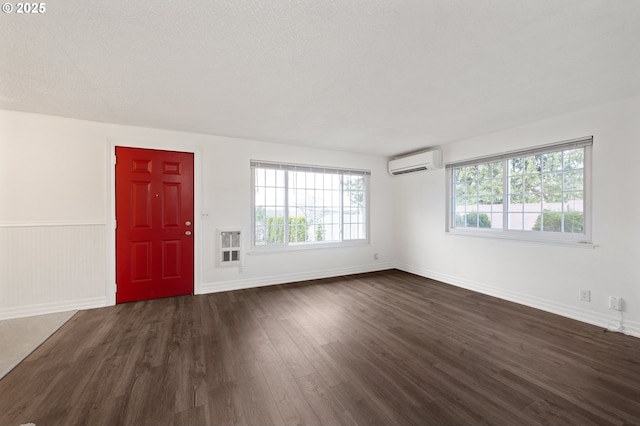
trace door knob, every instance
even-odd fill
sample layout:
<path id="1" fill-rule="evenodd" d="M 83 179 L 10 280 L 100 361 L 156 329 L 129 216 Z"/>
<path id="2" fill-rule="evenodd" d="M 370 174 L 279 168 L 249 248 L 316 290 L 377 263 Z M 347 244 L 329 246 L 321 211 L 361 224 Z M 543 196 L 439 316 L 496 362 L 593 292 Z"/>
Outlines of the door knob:
<path id="1" fill-rule="evenodd" d="M 192 223 L 190 221 L 186 221 L 185 224 L 187 226 L 191 226 Z"/>
<path id="2" fill-rule="evenodd" d="M 185 234 L 187 236 L 191 236 L 192 234 L 192 232 L 190 231 L 186 231 Z"/>

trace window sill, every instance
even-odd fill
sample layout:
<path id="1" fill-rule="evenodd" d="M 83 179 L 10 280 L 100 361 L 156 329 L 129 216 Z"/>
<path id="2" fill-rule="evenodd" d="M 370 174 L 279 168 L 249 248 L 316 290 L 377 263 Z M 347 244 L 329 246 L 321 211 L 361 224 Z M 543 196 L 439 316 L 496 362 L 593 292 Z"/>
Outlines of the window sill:
<path id="1" fill-rule="evenodd" d="M 552 245 L 568 247 L 594 249 L 598 247 L 597 245 L 592 242 L 587 240 L 569 239 L 547 238 L 534 236 L 520 235 L 516 233 L 505 233 L 498 231 L 475 232 L 473 231 L 448 230 L 446 235 L 479 238 L 486 238 L 508 240 L 527 243 Z"/>
<path id="2" fill-rule="evenodd" d="M 334 243 L 329 242 L 327 243 L 321 243 L 305 244 L 285 246 L 281 245 L 277 246 L 253 247 L 251 251 L 247 252 L 247 255 L 253 256 L 254 255 L 264 255 L 269 254 L 293 252 L 311 250 L 333 249 L 369 246 L 370 244 L 368 240 L 362 240 L 356 241 Z"/>

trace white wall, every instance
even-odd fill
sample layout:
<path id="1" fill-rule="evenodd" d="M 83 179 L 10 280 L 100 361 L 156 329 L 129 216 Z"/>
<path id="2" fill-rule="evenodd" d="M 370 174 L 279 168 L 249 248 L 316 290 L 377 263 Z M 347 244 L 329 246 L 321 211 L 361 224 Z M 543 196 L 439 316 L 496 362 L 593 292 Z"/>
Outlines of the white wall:
<path id="1" fill-rule="evenodd" d="M 375 156 L 289 146 L 213 136 L 83 121 L 57 117 L 0 110 L 0 319 L 65 310 L 109 305 L 113 303 L 113 210 L 111 157 L 114 145 L 191 151 L 196 153 L 196 259 L 197 265 L 195 291 L 201 293 L 383 269 L 394 266 L 395 244 L 391 228 L 393 208 L 388 201 L 392 196 L 392 182 L 386 171 L 386 159 Z M 218 228 L 240 227 L 244 232 L 245 249 L 249 247 L 251 227 L 250 159 L 302 163 L 371 170 L 371 245 L 330 249 L 318 249 L 244 256 L 242 272 L 237 268 L 220 268 L 216 267 L 215 232 Z M 210 212 L 210 219 L 199 218 L 201 211 Z M 379 260 L 374 260 L 374 253 L 379 253 Z"/>
<path id="2" fill-rule="evenodd" d="M 394 182 L 397 208 L 395 221 L 401 228 L 398 262 L 401 269 L 605 327 L 618 319 L 618 313 L 607 308 L 607 296 L 614 295 L 624 298 L 624 323 L 627 332 L 640 336 L 640 251 L 636 240 L 640 240 L 640 199 L 635 191 L 639 183 L 636 160 L 640 157 L 640 96 L 521 127 L 469 139 L 445 146 L 443 152 L 445 162 L 467 159 L 590 135 L 594 135 L 592 180 L 593 200 L 592 214 L 593 240 L 597 247 L 592 249 L 453 235 L 445 233 L 445 170 L 396 177 Z M 591 302 L 579 302 L 579 289 L 591 289 Z"/>
<path id="3" fill-rule="evenodd" d="M 630 332 L 640 336 L 640 267 L 638 246 L 640 202 L 634 191 L 637 185 L 635 160 L 640 154 L 640 96 L 577 113 L 444 146 L 445 161 L 454 161 L 589 135 L 593 135 L 593 239 L 597 247 L 593 249 L 449 235 L 445 233 L 445 174 L 443 170 L 389 178 L 385 158 L 212 136 L 82 121 L 57 117 L 0 110 L 0 319 L 73 309 L 103 306 L 113 303 L 112 212 L 110 158 L 114 144 L 194 151 L 197 163 L 197 209 L 211 213 L 210 219 L 195 218 L 198 236 L 196 292 L 200 293 L 388 268 L 396 265 L 405 270 L 603 326 L 617 319 L 617 313 L 606 308 L 607 295 L 617 295 L 625 299 L 624 322 Z M 242 274 L 238 268 L 217 268 L 215 262 L 215 229 L 241 226 L 249 245 L 250 219 L 250 159 L 316 164 L 371 169 L 371 245 L 245 256 Z M 580 302 L 577 295 L 582 288 L 591 290 L 592 302 Z M 380 253 L 380 260 L 374 262 L 373 253 Z"/>

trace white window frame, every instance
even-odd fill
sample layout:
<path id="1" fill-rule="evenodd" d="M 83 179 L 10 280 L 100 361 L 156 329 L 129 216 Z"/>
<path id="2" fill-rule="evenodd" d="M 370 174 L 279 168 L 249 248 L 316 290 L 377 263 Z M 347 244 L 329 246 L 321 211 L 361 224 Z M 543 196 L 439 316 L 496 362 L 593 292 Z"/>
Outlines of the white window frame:
<path id="1" fill-rule="evenodd" d="M 340 168 L 311 165 L 252 160 L 250 161 L 251 179 L 251 253 L 281 251 L 349 246 L 369 244 L 370 240 L 370 178 L 371 174 L 370 170 Z M 290 243 L 287 238 L 289 230 L 288 211 L 290 207 L 289 202 L 289 171 L 294 172 L 307 172 L 340 175 L 340 211 L 338 215 L 340 223 L 339 240 L 321 241 L 309 241 L 294 243 Z M 256 177 L 255 168 L 285 171 L 284 210 L 284 222 L 285 234 L 283 243 L 261 244 L 256 244 Z M 344 189 L 343 180 L 344 176 L 364 176 L 364 226 L 365 238 L 351 239 L 344 239 Z"/>
<path id="2" fill-rule="evenodd" d="M 529 149 L 507 152 L 496 155 L 446 163 L 446 231 L 451 234 L 472 236 L 502 238 L 527 241 L 579 245 L 592 248 L 591 203 L 591 170 L 593 137 L 589 136 L 546 145 L 537 146 Z M 583 214 L 583 233 L 551 232 L 524 230 L 509 230 L 507 222 L 507 181 L 508 177 L 507 168 L 508 160 L 515 158 L 567 150 L 584 147 Z M 486 164 L 502 160 L 503 166 L 503 221 L 501 229 L 462 227 L 455 227 L 455 203 L 453 170 L 460 167 Z"/>

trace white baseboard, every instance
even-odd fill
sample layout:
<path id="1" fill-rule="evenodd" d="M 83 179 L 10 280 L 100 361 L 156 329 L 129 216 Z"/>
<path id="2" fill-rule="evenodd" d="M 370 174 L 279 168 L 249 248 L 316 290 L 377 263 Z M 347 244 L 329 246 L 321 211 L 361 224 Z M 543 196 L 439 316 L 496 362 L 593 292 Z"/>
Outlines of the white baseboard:
<path id="1" fill-rule="evenodd" d="M 341 268 L 337 268 L 329 270 L 322 270 L 262 277 L 258 277 L 236 280 L 232 280 L 209 283 L 204 283 L 201 287 L 199 294 L 204 294 L 265 286 L 281 284 L 340 276 L 386 270 L 395 268 L 395 264 L 385 262 L 353 267 Z"/>
<path id="2" fill-rule="evenodd" d="M 396 264 L 397 269 L 427 278 L 495 297 L 527 306 L 583 322 L 607 329 L 610 324 L 614 322 L 615 318 L 601 313 L 575 307 L 553 301 L 503 289 L 492 287 L 482 283 L 453 276 L 405 264 Z M 624 320 L 624 333 L 636 337 L 640 337 L 640 323 L 634 321 Z"/>
<path id="3" fill-rule="evenodd" d="M 47 314 L 77 310 L 97 308 L 107 306 L 107 302 L 105 297 L 97 297 L 93 298 L 79 299 L 64 301 L 27 305 L 5 308 L 0 308 L 0 320 L 19 318 Z"/>

